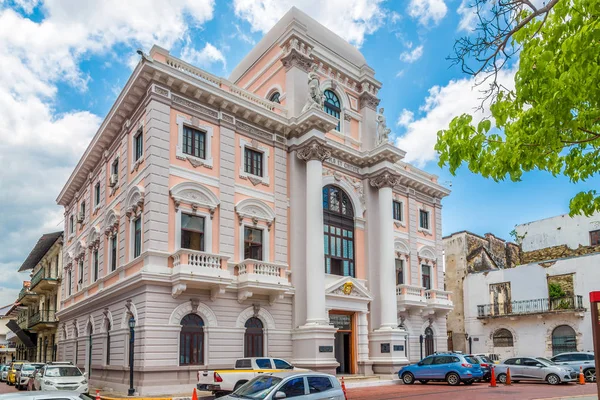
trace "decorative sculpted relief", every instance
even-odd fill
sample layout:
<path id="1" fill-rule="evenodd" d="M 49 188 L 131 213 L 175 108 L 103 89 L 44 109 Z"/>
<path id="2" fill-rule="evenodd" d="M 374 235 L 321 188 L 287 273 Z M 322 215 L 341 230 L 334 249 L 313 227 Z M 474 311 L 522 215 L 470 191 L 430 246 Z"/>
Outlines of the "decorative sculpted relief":
<path id="1" fill-rule="evenodd" d="M 383 107 L 379 109 L 379 112 L 376 117 L 377 123 L 377 141 L 376 145 L 378 146 L 383 144 L 387 144 L 389 141 L 389 136 L 391 129 L 387 127 L 386 122 L 386 118 L 384 114 L 384 109 Z"/>
<path id="2" fill-rule="evenodd" d="M 333 170 L 329 168 L 324 168 L 323 176 L 333 176 L 336 181 L 344 181 L 354 188 L 353 189 L 359 198 L 362 205 L 364 207 L 366 203 L 362 181 L 359 179 L 353 178 L 338 171 Z"/>
<path id="3" fill-rule="evenodd" d="M 388 172 L 385 172 L 381 174 L 370 178 L 370 185 L 378 189 L 385 187 L 393 187 L 399 184 L 400 180 L 399 177 Z"/>
<path id="4" fill-rule="evenodd" d="M 302 113 L 311 109 L 315 109 L 322 110 L 324 106 L 324 100 L 325 100 L 323 91 L 321 87 L 318 74 L 316 72 L 318 68 L 316 64 L 314 64 L 312 70 L 308 75 L 309 96 L 305 105 L 303 108 Z"/>
<path id="5" fill-rule="evenodd" d="M 331 151 L 326 147 L 322 144 L 314 141 L 297 151 L 297 157 L 303 161 L 318 160 L 322 162 L 329 158 L 331 155 Z"/>

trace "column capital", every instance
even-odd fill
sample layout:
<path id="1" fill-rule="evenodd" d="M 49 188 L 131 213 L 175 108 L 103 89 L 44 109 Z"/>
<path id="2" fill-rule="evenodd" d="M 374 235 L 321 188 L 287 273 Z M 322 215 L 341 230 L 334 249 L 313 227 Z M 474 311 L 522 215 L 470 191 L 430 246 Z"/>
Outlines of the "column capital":
<path id="1" fill-rule="evenodd" d="M 291 68 L 296 67 L 302 70 L 308 74 L 315 63 L 313 59 L 309 55 L 303 54 L 295 48 L 291 48 L 285 56 L 280 59 L 286 71 L 290 70 Z"/>
<path id="2" fill-rule="evenodd" d="M 304 146 L 298 149 L 297 153 L 297 157 L 303 161 L 318 160 L 322 162 L 331 157 L 331 152 L 327 146 L 323 143 L 317 140 L 312 140 Z"/>
<path id="3" fill-rule="evenodd" d="M 388 187 L 392 188 L 400 183 L 400 176 L 393 174 L 388 171 L 386 171 L 380 174 L 369 178 L 370 185 L 378 189 L 385 188 L 383 187 Z"/>

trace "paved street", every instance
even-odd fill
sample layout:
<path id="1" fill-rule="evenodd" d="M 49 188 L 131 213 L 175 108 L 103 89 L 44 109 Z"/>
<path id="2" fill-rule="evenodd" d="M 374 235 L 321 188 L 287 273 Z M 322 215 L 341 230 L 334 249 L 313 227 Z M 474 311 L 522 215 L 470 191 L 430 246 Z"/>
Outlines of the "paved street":
<path id="1" fill-rule="evenodd" d="M 3 382 L 0 382 L 0 394 L 3 394 L 17 392 L 17 390 L 14 386 L 10 386 Z"/>
<path id="2" fill-rule="evenodd" d="M 514 384 L 510 387 L 502 386 L 491 388 L 486 384 L 475 384 L 468 387 L 463 385 L 452 387 L 444 383 L 430 383 L 426 385 L 417 384 L 411 385 L 404 385 L 400 383 L 396 385 L 359 388 L 348 390 L 348 396 L 350 400 L 369 400 L 416 399 L 420 400 L 433 399 L 437 400 L 446 399 L 468 398 L 469 400 L 482 399 L 488 400 L 505 399 L 531 400 L 536 399 L 555 398 L 567 396 L 577 396 L 595 394 L 596 385 L 589 384 L 583 386 L 572 384 L 553 386 L 537 383 L 524 383 Z"/>

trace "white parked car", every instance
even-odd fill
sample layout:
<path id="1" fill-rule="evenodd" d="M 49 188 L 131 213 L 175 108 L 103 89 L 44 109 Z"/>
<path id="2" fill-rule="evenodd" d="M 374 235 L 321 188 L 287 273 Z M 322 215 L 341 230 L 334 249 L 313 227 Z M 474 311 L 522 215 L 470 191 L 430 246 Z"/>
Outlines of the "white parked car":
<path id="1" fill-rule="evenodd" d="M 222 400 L 234 400 L 245 399 L 268 400 L 283 399 L 292 397 L 297 399 L 314 400 L 326 399 L 329 400 L 347 400 L 339 382 L 336 377 L 328 374 L 313 372 L 279 372 L 260 375 L 245 384 L 239 388 L 230 395 L 219 398 Z"/>
<path id="2" fill-rule="evenodd" d="M 36 373 L 33 384 L 33 390 L 50 391 L 62 390 L 69 391 L 73 391 L 79 393 L 88 393 L 89 390 L 88 386 L 87 373 L 82 373 L 79 368 L 69 363 L 49 363 L 42 368 Z"/>
<path id="3" fill-rule="evenodd" d="M 4 394 L 0 395 L 0 400 L 56 400 L 57 396 L 56 391 L 49 391 L 47 392 L 38 392 L 34 393 L 30 392 L 20 392 Z M 74 392 L 70 392 L 66 391 L 60 393 L 60 400 L 92 400 L 94 399 L 82 393 Z"/>

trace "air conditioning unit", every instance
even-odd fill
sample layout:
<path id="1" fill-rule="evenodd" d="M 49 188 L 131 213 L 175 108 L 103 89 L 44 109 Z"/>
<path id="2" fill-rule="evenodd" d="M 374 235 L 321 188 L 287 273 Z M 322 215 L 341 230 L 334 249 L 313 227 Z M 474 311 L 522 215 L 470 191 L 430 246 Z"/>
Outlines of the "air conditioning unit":
<path id="1" fill-rule="evenodd" d="M 77 222 L 79 223 L 83 223 L 84 219 L 85 216 L 83 212 L 80 211 L 77 215 Z"/>
<path id="2" fill-rule="evenodd" d="M 112 187 L 116 186 L 116 185 L 118 182 L 118 175 L 116 174 L 112 174 L 110 177 L 109 182 L 109 186 Z"/>

